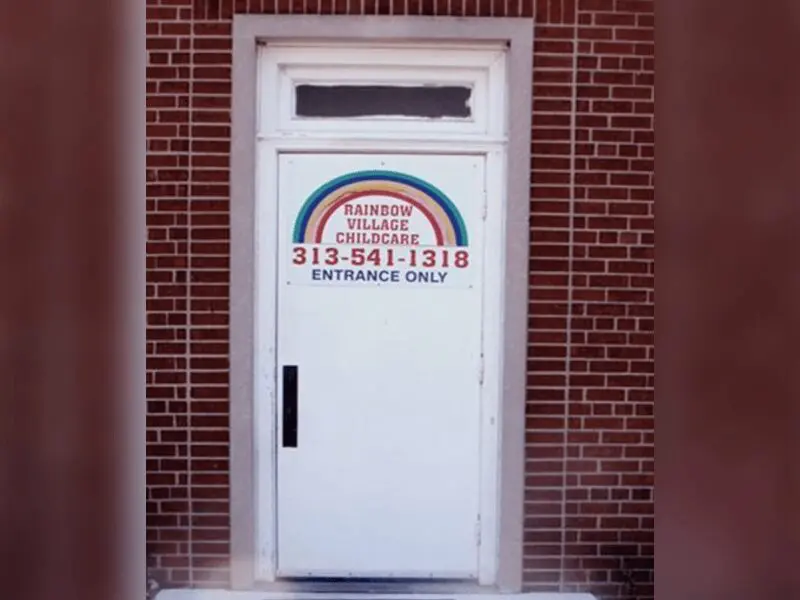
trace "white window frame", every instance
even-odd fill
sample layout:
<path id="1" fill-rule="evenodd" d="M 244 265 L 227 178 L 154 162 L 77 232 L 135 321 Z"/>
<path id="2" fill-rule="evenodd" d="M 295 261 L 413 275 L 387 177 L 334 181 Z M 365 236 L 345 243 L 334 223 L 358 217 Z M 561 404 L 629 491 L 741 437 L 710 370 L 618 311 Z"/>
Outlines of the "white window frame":
<path id="1" fill-rule="evenodd" d="M 313 47 L 284 43 L 261 46 L 259 74 L 262 89 L 278 90 L 266 96 L 259 102 L 258 125 L 260 135 L 271 137 L 281 135 L 296 137 L 322 133 L 349 136 L 354 134 L 432 137 L 445 135 L 490 138 L 500 141 L 505 132 L 503 98 L 500 94 L 505 75 L 504 51 L 499 45 L 435 48 L 428 46 L 401 47 L 389 45 L 362 44 L 357 48 L 340 44 Z M 431 119 L 395 116 L 348 118 L 303 118 L 294 116 L 294 92 L 296 85 L 303 83 L 381 85 L 429 85 L 441 82 L 466 86 L 472 89 L 471 101 L 472 115 L 467 119 Z"/>

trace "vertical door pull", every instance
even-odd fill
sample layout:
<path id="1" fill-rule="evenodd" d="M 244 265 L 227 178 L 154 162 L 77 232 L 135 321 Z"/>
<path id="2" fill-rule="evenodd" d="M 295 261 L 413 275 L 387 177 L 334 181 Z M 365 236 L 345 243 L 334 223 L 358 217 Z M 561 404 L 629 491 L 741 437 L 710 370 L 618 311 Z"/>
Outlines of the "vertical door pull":
<path id="1" fill-rule="evenodd" d="M 298 366 L 283 366 L 283 395 L 282 444 L 284 448 L 297 448 L 298 428 Z"/>

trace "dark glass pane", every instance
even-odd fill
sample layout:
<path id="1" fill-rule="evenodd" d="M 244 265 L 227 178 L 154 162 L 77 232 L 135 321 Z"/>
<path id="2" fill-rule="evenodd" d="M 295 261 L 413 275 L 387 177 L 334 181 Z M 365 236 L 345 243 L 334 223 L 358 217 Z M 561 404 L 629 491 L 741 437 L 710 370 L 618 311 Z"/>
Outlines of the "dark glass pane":
<path id="1" fill-rule="evenodd" d="M 296 87 L 296 115 L 300 117 L 319 117 L 338 118 L 380 116 L 401 116 L 425 118 L 470 118 L 471 110 L 468 104 L 472 89 L 464 86 L 419 86 L 413 87 L 381 85 L 319 85 L 303 84 Z"/>

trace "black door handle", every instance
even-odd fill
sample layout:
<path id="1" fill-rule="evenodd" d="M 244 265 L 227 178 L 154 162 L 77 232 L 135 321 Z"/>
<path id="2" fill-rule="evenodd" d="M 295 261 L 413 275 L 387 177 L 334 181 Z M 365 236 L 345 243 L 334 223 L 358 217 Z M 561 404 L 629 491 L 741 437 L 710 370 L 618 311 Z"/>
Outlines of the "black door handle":
<path id="1" fill-rule="evenodd" d="M 282 436 L 282 445 L 286 448 L 297 448 L 298 439 L 298 366 L 283 366 L 283 393 Z"/>

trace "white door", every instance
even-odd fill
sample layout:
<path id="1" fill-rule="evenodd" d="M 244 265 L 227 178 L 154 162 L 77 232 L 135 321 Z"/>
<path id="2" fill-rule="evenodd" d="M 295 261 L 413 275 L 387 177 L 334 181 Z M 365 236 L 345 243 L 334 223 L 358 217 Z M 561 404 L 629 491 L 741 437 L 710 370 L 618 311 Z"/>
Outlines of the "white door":
<path id="1" fill-rule="evenodd" d="M 283 154 L 279 158 L 278 323 L 277 575 L 283 577 L 474 578 L 478 575 L 482 320 L 483 217 L 485 162 L 481 156 L 335 154 Z"/>

